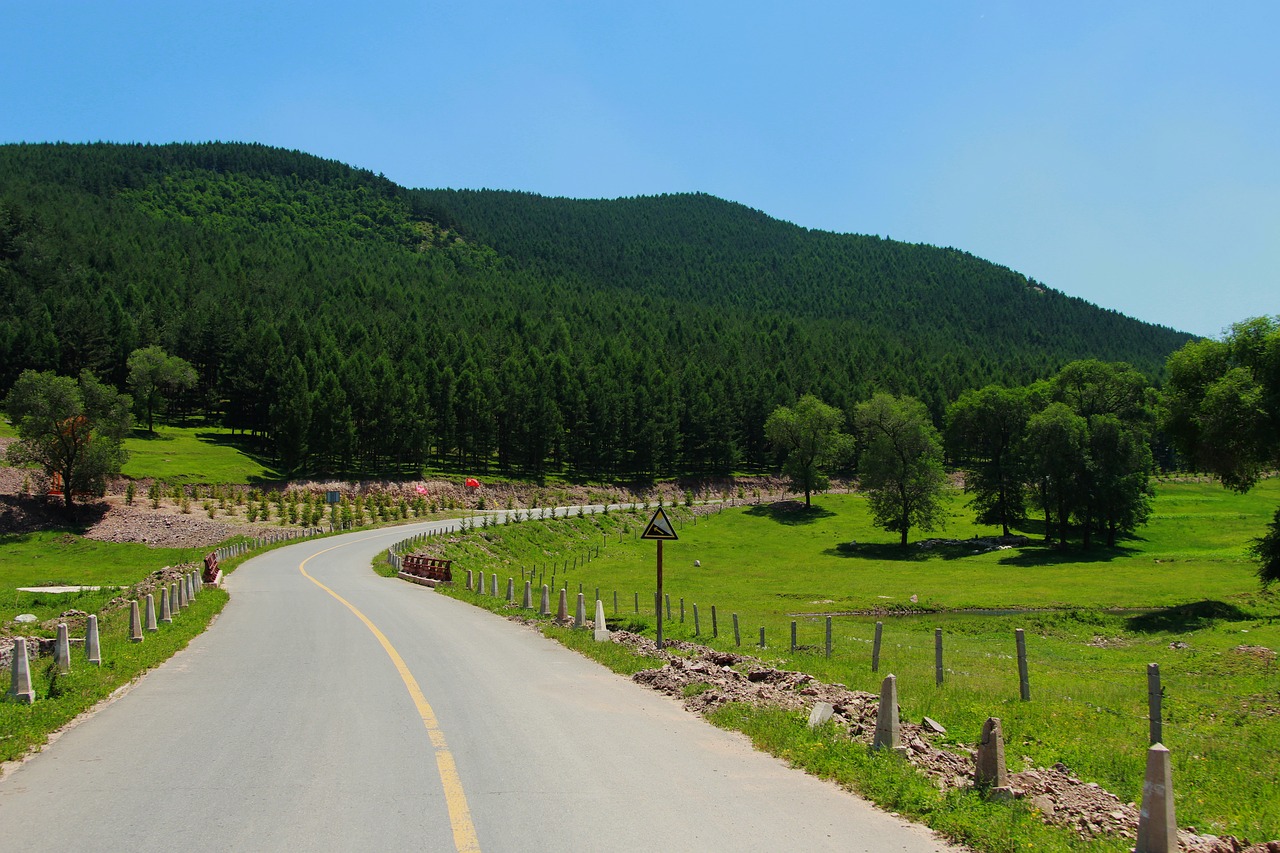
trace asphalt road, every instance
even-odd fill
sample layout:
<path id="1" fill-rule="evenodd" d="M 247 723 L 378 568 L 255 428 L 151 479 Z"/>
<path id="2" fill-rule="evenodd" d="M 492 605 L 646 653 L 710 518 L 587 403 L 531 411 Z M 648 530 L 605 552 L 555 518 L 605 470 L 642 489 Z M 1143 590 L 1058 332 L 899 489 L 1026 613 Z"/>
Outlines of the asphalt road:
<path id="1" fill-rule="evenodd" d="M 617 849 L 667 851 L 929 851 L 950 849 L 924 830 L 751 749 L 743 737 L 713 728 L 668 699 L 617 676 L 521 626 L 423 588 L 373 574 L 369 559 L 389 544 L 432 525 L 421 524 L 301 543 L 256 557 L 227 578 L 231 600 L 209 631 L 119 699 L 71 730 L 0 783 L 0 847 L 6 850 L 256 851 L 315 850 L 547 851 Z"/>

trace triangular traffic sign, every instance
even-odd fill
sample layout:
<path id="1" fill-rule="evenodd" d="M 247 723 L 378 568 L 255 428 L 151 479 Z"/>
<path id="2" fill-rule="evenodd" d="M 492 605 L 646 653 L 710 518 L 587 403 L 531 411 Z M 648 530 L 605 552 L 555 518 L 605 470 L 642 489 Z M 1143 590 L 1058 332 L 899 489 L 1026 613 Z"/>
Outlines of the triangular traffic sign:
<path id="1" fill-rule="evenodd" d="M 666 540 L 673 541 L 679 539 L 671 522 L 660 506 L 654 514 L 640 538 L 650 540 Z"/>

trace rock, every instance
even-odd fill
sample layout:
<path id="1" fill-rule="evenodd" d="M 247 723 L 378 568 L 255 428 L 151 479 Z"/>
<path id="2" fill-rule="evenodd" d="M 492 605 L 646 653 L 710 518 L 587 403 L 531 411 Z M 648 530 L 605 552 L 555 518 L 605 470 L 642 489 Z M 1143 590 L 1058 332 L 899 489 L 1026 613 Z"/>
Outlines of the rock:
<path id="1" fill-rule="evenodd" d="M 26 613 L 25 614 L 21 614 L 15 617 L 13 621 L 19 623 L 33 623 L 37 621 L 37 618 L 34 614 Z"/>
<path id="2" fill-rule="evenodd" d="M 946 729 L 936 721 L 926 716 L 923 718 L 922 725 L 927 729 L 937 734 L 946 734 Z"/>
<path id="3" fill-rule="evenodd" d="M 832 705 L 826 702 L 818 702 L 814 706 L 810 714 L 808 722 L 809 728 L 815 728 L 829 721 L 832 717 L 834 713 L 834 709 Z"/>
<path id="4" fill-rule="evenodd" d="M 1030 804 L 1047 818 L 1053 818 L 1056 813 L 1056 807 L 1052 799 L 1044 795 L 1038 795 L 1030 799 Z"/>

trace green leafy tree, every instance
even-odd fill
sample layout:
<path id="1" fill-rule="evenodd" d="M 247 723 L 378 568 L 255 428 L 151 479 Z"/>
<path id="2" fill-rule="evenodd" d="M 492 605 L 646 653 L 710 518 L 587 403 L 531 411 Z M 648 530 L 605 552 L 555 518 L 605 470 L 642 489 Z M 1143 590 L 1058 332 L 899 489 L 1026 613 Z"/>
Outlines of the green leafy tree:
<path id="1" fill-rule="evenodd" d="M 1113 415 L 1095 415 L 1088 420 L 1088 477 L 1090 518 L 1085 526 L 1086 538 L 1091 527 L 1096 524 L 1105 535 L 1107 547 L 1115 547 L 1118 534 L 1130 532 L 1146 522 L 1150 515 L 1155 492 L 1150 480 L 1154 466 L 1150 444 L 1145 432 Z"/>
<path id="2" fill-rule="evenodd" d="M 1083 547 L 1090 548 L 1094 532 L 1104 531 L 1109 546 L 1114 547 L 1118 533 L 1129 533 L 1148 518 L 1153 493 L 1149 480 L 1154 466 L 1150 449 L 1151 427 L 1154 420 L 1155 393 L 1144 375 L 1126 363 L 1083 360 L 1067 364 L 1048 384 L 1050 395 L 1084 420 L 1083 458 L 1071 494 L 1070 516 L 1060 519 L 1064 540 L 1071 515 L 1079 522 Z"/>
<path id="3" fill-rule="evenodd" d="M 1262 537 L 1255 539 L 1249 550 L 1251 554 L 1257 561 L 1259 565 L 1258 573 L 1264 584 L 1268 586 L 1276 580 L 1280 579 L 1280 508 L 1277 508 L 1272 521 L 1268 526 L 1267 531 Z"/>
<path id="4" fill-rule="evenodd" d="M 1215 474 L 1226 488 L 1243 493 L 1253 487 L 1266 471 L 1280 465 L 1280 316 L 1252 318 L 1233 325 L 1222 340 L 1193 341 L 1171 355 L 1167 364 L 1169 379 L 1165 390 L 1163 426 L 1181 452 L 1195 465 Z M 1252 552 L 1259 562 L 1258 575 L 1265 586 L 1280 578 L 1280 510 L 1265 536 L 1255 541 Z"/>
<path id="5" fill-rule="evenodd" d="M 839 463 L 848 457 L 852 448 L 852 437 L 840 431 L 844 418 L 840 411 L 811 395 L 804 395 L 793 408 L 778 406 L 765 422 L 765 434 L 774 448 L 785 455 L 783 469 L 791 481 L 793 488 L 804 491 L 806 507 L 811 506 L 811 493 L 827 488 L 829 481 L 823 469 Z"/>
<path id="6" fill-rule="evenodd" d="M 38 464 L 48 474 L 61 480 L 66 510 L 71 512 L 74 496 L 80 494 L 103 495 L 107 477 L 118 473 L 128 457 L 122 442 L 132 425 L 130 398 L 98 380 L 87 371 L 81 373 L 78 380 L 48 372 L 26 370 L 19 377 L 5 399 L 5 408 L 18 433 L 19 440 L 10 446 L 7 455 L 13 464 Z"/>
<path id="7" fill-rule="evenodd" d="M 1010 535 L 1010 525 L 1023 517 L 1026 510 L 1024 467 L 1019 452 L 1026 428 L 1030 408 L 1027 390 L 990 385 L 978 390 L 965 391 L 947 410 L 947 442 L 953 459 L 966 470 L 964 492 L 972 494 L 979 524 L 1000 524 L 1004 536 Z"/>
<path id="8" fill-rule="evenodd" d="M 160 346 L 149 346 L 132 351 L 127 360 L 128 375 L 127 383 L 135 401 L 145 414 L 149 432 L 154 434 L 154 412 L 164 401 L 167 395 L 179 389 L 190 389 L 196 384 L 197 374 L 192 365 L 182 358 L 168 354 Z"/>
<path id="9" fill-rule="evenodd" d="M 861 487 L 867 492 L 874 522 L 888 531 L 900 533 L 902 547 L 907 545 L 909 531 L 913 526 L 932 531 L 942 522 L 946 484 L 941 437 L 923 403 L 911 397 L 896 397 L 881 393 L 856 408 L 855 421 L 861 444 L 859 475 Z"/>
<path id="10" fill-rule="evenodd" d="M 1031 477 L 1035 502 L 1045 513 L 1045 541 L 1053 540 L 1056 526 L 1057 541 L 1064 544 L 1068 537 L 1071 516 L 1079 502 L 1087 460 L 1088 425 L 1086 419 L 1077 414 L 1065 403 L 1055 401 L 1029 419 L 1025 448 L 1026 458 Z"/>

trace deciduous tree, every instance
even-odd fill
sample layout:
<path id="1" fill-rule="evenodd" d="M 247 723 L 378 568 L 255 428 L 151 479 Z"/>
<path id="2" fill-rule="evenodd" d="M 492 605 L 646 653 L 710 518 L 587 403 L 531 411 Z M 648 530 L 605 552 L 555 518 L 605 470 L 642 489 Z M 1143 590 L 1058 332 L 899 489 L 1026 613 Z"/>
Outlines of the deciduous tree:
<path id="1" fill-rule="evenodd" d="M 178 389 L 189 389 L 195 385 L 197 378 L 196 372 L 192 365 L 184 359 L 169 354 L 159 346 L 149 346 L 132 351 L 127 360 L 128 376 L 127 382 L 136 402 L 146 414 L 148 432 L 154 433 L 154 413 L 157 407 L 162 404 L 167 395 Z"/>
<path id="2" fill-rule="evenodd" d="M 856 408 L 855 421 L 860 441 L 859 476 L 861 486 L 868 494 L 874 521 L 878 526 L 901 535 L 901 544 L 906 547 L 910 528 L 917 527 L 931 531 L 942 521 L 946 483 L 941 438 L 922 402 L 910 397 L 895 397 L 881 393 Z"/>
<path id="3" fill-rule="evenodd" d="M 61 478 L 66 510 L 71 511 L 75 494 L 103 494 L 107 477 L 118 473 L 127 457 L 122 440 L 132 426 L 131 398 L 100 382 L 86 370 L 77 379 L 28 369 L 20 375 L 5 400 L 5 408 L 19 435 L 19 440 L 10 446 L 7 456 L 15 464 L 38 464 L 49 474 Z"/>
<path id="4" fill-rule="evenodd" d="M 782 406 L 777 407 L 765 422 L 765 434 L 776 450 L 785 455 L 783 469 L 790 479 L 793 488 L 804 491 L 806 507 L 811 506 L 811 493 L 827 488 L 829 482 L 824 469 L 845 459 L 852 449 L 852 438 L 840 431 L 844 418 L 840 411 L 811 395 L 804 395 L 793 408 Z"/>
<path id="5" fill-rule="evenodd" d="M 1228 488 L 1241 493 L 1251 489 L 1266 471 L 1280 465 L 1280 316 L 1252 318 L 1233 325 L 1223 339 L 1192 342 L 1171 355 L 1167 364 L 1169 378 L 1164 397 L 1164 426 L 1181 452 L 1196 465 L 1211 471 Z M 1251 551 L 1259 563 L 1258 575 L 1265 586 L 1280 579 L 1280 510 L 1265 535 L 1256 541 Z"/>
<path id="6" fill-rule="evenodd" d="M 979 524 L 1000 524 L 1005 537 L 1010 534 L 1010 525 L 1025 515 L 1025 488 L 1024 467 L 1018 454 L 1025 432 L 1029 413 L 1028 390 L 991 385 L 979 390 L 966 391 L 948 409 L 947 440 L 952 458 L 965 469 L 965 492 L 972 494 Z"/>

